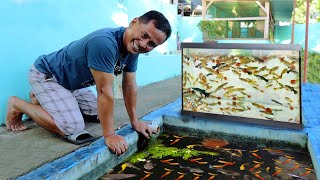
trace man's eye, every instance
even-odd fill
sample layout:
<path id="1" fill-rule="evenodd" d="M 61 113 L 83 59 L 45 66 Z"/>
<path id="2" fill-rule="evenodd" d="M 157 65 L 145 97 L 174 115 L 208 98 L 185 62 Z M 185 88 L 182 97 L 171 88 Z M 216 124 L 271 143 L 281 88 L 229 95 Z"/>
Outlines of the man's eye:
<path id="1" fill-rule="evenodd" d="M 148 46 L 152 48 L 155 48 L 155 44 L 151 43 L 148 43 Z"/>
<path id="2" fill-rule="evenodd" d="M 142 38 L 146 39 L 148 37 L 146 33 L 143 33 L 142 36 Z"/>

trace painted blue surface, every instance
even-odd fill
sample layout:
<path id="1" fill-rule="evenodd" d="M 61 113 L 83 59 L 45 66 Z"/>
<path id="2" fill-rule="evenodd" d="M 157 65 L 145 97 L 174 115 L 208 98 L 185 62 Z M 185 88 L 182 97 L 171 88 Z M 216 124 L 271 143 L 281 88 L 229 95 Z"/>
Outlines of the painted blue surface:
<path id="1" fill-rule="evenodd" d="M 2 64 L 0 67 L 0 87 L 1 91 L 0 102 L 0 125 L 3 124 L 6 116 L 7 102 L 9 96 L 16 96 L 26 100 L 30 100 L 28 96 L 30 89 L 27 78 L 29 69 L 37 57 L 41 55 L 53 52 L 95 30 L 105 27 L 110 27 L 127 26 L 131 20 L 156 7 L 169 18 L 173 30 L 172 37 L 162 45 L 156 48 L 149 56 L 156 56 L 152 58 L 152 63 L 147 63 L 144 57 L 138 67 L 140 75 L 137 79 L 138 86 L 166 79 L 181 74 L 172 68 L 161 68 L 168 59 L 172 59 L 173 67 L 177 67 L 177 61 L 171 57 L 167 58 L 163 54 L 168 54 L 175 51 L 177 46 L 176 39 L 176 34 L 177 30 L 176 23 L 176 9 L 174 5 L 165 3 L 161 0 L 155 0 L 151 1 L 143 0 L 136 1 L 122 0 L 95 0 L 94 3 L 89 0 L 84 0 L 80 1 L 74 0 L 63 1 L 41 0 L 11 0 L 9 1 L 0 1 L 0 20 L 1 24 L 0 33 L 0 60 Z M 149 72 L 157 66 L 161 73 L 145 75 L 141 75 L 145 71 Z"/>
<path id="2" fill-rule="evenodd" d="M 320 30 L 319 32 L 320 27 L 320 23 L 315 23 L 313 24 L 309 24 L 309 29 L 308 46 L 309 50 L 320 52 L 320 38 L 319 40 L 320 34 Z M 275 26 L 275 43 L 280 44 L 289 44 L 291 41 L 291 35 L 292 27 L 291 25 L 289 26 Z M 304 49 L 305 43 L 305 30 L 306 25 L 304 24 L 297 24 L 293 27 L 295 28 L 294 33 L 294 43 L 296 44 L 300 44 Z"/>
<path id="3" fill-rule="evenodd" d="M 182 16 L 178 16 L 178 20 L 179 34 L 179 41 L 182 42 L 203 42 L 202 35 L 202 33 L 197 25 L 199 25 L 198 24 L 202 18 L 203 17 L 192 17 Z"/>
<path id="4" fill-rule="evenodd" d="M 181 55 L 179 54 L 173 54 L 171 55 L 154 55 L 150 56 L 140 55 L 139 60 L 138 69 L 136 73 L 137 79 L 137 83 L 141 86 L 149 84 L 173 77 L 173 76 L 177 76 L 181 74 Z"/>

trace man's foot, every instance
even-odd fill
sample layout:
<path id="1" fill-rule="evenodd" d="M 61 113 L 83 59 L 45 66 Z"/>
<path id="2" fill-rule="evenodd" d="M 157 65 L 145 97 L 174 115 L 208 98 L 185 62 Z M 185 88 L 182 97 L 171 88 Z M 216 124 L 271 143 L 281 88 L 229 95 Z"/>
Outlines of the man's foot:
<path id="1" fill-rule="evenodd" d="M 15 106 L 18 101 L 22 101 L 18 98 L 13 96 L 9 98 L 7 110 L 6 121 L 6 126 L 8 130 L 17 131 L 21 131 L 27 129 L 27 128 L 22 122 L 22 117 L 23 113 L 18 111 L 15 107 Z"/>

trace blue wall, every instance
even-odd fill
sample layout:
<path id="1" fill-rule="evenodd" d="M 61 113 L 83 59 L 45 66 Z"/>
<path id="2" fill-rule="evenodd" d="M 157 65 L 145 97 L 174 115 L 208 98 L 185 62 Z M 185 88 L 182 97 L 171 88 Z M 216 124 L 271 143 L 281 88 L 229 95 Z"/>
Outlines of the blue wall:
<path id="1" fill-rule="evenodd" d="M 310 50 L 320 52 L 320 23 L 316 23 L 314 24 L 309 24 L 309 29 L 308 48 Z M 275 43 L 282 44 L 289 44 L 291 40 L 291 29 L 292 29 L 291 25 L 289 26 L 276 26 L 275 33 Z M 305 45 L 305 29 L 306 25 L 304 24 L 297 24 L 293 27 L 295 28 L 294 41 L 295 44 L 300 44 L 304 49 Z"/>
<path id="2" fill-rule="evenodd" d="M 180 42 L 203 42 L 202 35 L 202 33 L 197 25 L 199 25 L 198 24 L 202 18 L 202 16 L 200 17 L 194 17 L 182 16 L 178 16 L 178 24 L 179 30 Z"/>
<path id="3" fill-rule="evenodd" d="M 171 22 L 176 22 L 176 9 L 174 5 L 164 3 L 160 0 L 155 0 L 151 1 L 145 0 L 132 1 L 126 0 L 94 0 L 80 0 L 57 1 L 47 0 L 9 0 L 0 2 L 0 20 L 1 24 L 0 33 L 0 60 L 3 64 L 0 67 L 1 96 L 0 97 L 0 124 L 4 123 L 6 112 L 8 97 L 13 95 L 28 100 L 28 95 L 30 88 L 27 79 L 28 70 L 38 56 L 55 51 L 73 41 L 99 28 L 108 27 L 127 26 L 130 20 L 155 7 L 171 18 Z M 155 52 L 148 57 L 143 54 L 140 60 L 137 75 L 138 86 L 144 85 L 178 75 L 176 71 L 162 71 L 162 73 L 155 73 L 145 76 L 141 75 L 153 68 L 168 65 L 167 59 L 171 59 L 172 66 L 177 67 L 180 62 L 180 58 L 166 58 L 166 55 L 161 55 L 176 50 L 176 24 L 172 24 L 174 32 L 168 42 L 170 42 L 156 48 Z M 152 59 L 151 64 L 146 61 Z M 153 56 L 155 58 L 148 58 Z"/>

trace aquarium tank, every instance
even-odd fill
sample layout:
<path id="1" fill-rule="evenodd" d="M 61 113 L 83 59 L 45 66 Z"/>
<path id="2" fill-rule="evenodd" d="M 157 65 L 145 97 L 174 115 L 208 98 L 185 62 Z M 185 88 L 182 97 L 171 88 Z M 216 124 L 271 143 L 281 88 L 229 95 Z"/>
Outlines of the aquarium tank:
<path id="1" fill-rule="evenodd" d="M 182 113 L 197 116 L 211 117 L 223 120 L 227 120 L 281 127 L 297 129 L 302 128 L 301 101 L 301 92 L 300 53 L 301 49 L 300 45 L 262 44 L 200 43 L 182 43 Z"/>

